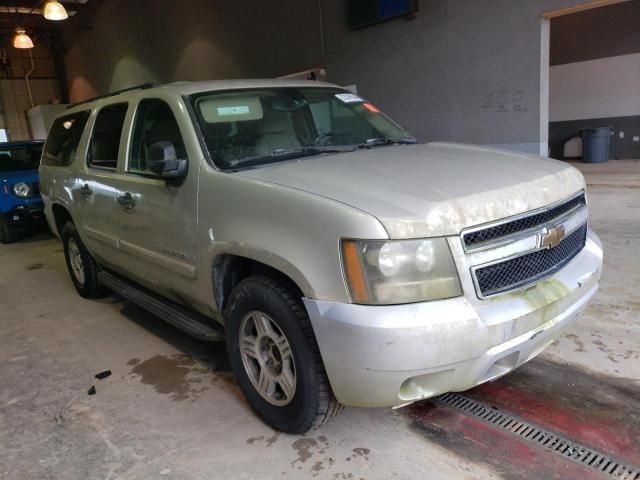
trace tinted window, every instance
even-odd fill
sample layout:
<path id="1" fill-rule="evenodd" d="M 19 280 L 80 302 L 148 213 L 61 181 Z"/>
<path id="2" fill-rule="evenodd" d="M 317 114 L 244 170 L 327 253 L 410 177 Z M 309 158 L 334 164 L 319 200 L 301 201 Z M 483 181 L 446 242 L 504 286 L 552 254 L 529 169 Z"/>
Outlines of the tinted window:
<path id="1" fill-rule="evenodd" d="M 91 167 L 115 169 L 117 166 L 120 139 L 125 118 L 128 106 L 127 104 L 117 104 L 104 107 L 99 112 L 96 118 L 89 150 L 88 163 Z"/>
<path id="2" fill-rule="evenodd" d="M 42 144 L 22 145 L 4 145 L 0 144 L 0 172 L 7 172 L 27 170 L 38 170 L 40 159 L 42 151 Z"/>
<path id="3" fill-rule="evenodd" d="M 129 163 L 127 172 L 146 174 L 151 173 L 149 169 L 149 159 L 148 155 L 150 146 L 157 142 L 171 142 L 174 146 L 177 158 L 186 159 L 186 152 L 176 119 L 168 105 L 164 101 L 153 99 L 140 101 L 136 114 Z"/>
<path id="4" fill-rule="evenodd" d="M 61 117 L 55 120 L 48 134 L 42 159 L 42 164 L 49 166 L 66 166 L 71 164 L 90 113 L 89 111 L 83 111 Z"/>

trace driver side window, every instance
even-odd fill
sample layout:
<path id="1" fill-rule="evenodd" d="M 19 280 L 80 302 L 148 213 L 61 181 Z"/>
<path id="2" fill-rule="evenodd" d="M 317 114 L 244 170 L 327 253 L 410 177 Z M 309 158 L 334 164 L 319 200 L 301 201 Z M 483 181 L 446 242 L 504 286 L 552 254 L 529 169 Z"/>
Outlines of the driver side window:
<path id="1" fill-rule="evenodd" d="M 154 99 L 148 99 L 140 102 L 137 108 L 127 171 L 129 173 L 154 176 L 149 168 L 149 151 L 152 144 L 159 142 L 171 142 L 175 148 L 177 159 L 186 159 L 186 150 L 176 119 L 169 105 L 162 100 Z"/>
<path id="2" fill-rule="evenodd" d="M 380 136 L 373 129 L 370 123 L 364 120 L 361 115 L 354 110 L 362 104 L 351 106 L 335 99 L 328 101 L 315 102 L 310 101 L 309 106 L 317 131 L 318 136 L 315 141 L 322 143 L 324 139 L 332 138 L 338 140 L 337 144 L 355 143 L 359 143 L 369 138 Z"/>

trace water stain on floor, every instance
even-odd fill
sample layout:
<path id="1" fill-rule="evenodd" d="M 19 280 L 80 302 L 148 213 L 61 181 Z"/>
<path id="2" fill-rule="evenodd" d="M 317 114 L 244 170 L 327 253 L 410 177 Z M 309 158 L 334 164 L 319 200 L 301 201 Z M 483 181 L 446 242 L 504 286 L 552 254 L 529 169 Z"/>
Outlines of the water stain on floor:
<path id="1" fill-rule="evenodd" d="M 277 441 L 279 436 L 281 432 L 274 432 L 274 435 L 270 437 L 266 438 L 262 435 L 260 436 L 247 439 L 246 442 L 247 444 L 251 445 L 259 441 L 264 441 L 266 444 L 266 448 L 270 447 Z"/>
<path id="2" fill-rule="evenodd" d="M 146 360 L 131 359 L 127 364 L 133 367 L 130 373 L 140 375 L 140 381 L 144 384 L 153 386 L 158 393 L 169 395 L 173 401 L 194 400 L 209 388 L 209 382 L 203 382 L 202 374 L 209 373 L 208 369 L 199 365 L 190 356 L 183 354 L 176 354 L 172 355 L 157 355 Z"/>
<path id="3" fill-rule="evenodd" d="M 298 456 L 291 464 L 293 465 L 299 462 L 304 463 L 308 460 L 313 456 L 312 450 L 317 447 L 318 443 L 315 439 L 309 438 L 300 438 L 292 443 L 292 448 L 296 451 Z"/>
<path id="4" fill-rule="evenodd" d="M 566 334 L 565 337 L 573 341 L 577 348 L 573 351 L 578 352 L 585 352 L 587 351 L 584 346 L 584 343 L 577 334 Z"/>

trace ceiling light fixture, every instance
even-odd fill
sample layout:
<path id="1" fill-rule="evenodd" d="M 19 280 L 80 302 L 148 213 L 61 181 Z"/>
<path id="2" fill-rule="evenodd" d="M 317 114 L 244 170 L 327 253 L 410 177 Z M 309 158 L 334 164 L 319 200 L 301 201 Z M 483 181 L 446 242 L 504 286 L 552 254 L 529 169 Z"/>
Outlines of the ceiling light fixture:
<path id="1" fill-rule="evenodd" d="M 56 21 L 64 20 L 68 18 L 68 14 L 64 6 L 59 2 L 55 0 L 50 0 L 45 4 L 44 13 L 44 17 L 49 20 Z"/>
<path id="2" fill-rule="evenodd" d="M 18 49 L 30 49 L 35 48 L 32 39 L 28 36 L 23 28 L 16 28 L 15 35 L 13 39 L 13 46 Z"/>

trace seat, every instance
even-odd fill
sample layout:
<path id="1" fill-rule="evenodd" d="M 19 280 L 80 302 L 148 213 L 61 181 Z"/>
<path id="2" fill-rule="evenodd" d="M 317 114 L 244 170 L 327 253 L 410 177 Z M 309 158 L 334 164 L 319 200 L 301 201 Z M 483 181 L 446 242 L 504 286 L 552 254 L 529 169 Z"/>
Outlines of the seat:
<path id="1" fill-rule="evenodd" d="M 300 143 L 295 133 L 287 112 L 268 110 L 265 109 L 262 125 L 262 133 L 257 142 L 256 149 L 259 154 L 267 155 L 277 149 L 287 148 L 300 146 Z"/>

